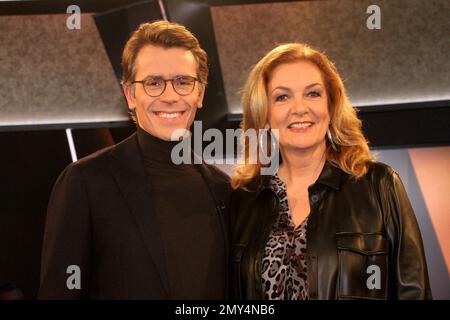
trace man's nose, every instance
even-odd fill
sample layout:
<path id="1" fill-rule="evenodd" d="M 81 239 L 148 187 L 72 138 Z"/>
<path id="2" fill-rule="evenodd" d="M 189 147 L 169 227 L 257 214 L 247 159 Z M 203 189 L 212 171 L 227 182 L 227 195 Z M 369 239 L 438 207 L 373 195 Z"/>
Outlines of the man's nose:
<path id="1" fill-rule="evenodd" d="M 171 81 L 167 81 L 166 84 L 165 90 L 164 91 L 159 98 L 160 98 L 160 101 L 168 103 L 172 103 L 177 102 L 180 98 L 180 96 L 174 89 Z"/>

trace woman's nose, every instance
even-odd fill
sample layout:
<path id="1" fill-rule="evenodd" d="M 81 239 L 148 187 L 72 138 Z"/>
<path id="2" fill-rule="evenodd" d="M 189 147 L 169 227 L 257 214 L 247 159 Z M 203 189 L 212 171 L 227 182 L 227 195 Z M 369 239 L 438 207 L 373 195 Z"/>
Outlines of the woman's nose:
<path id="1" fill-rule="evenodd" d="M 307 112 L 308 108 L 307 103 L 303 98 L 303 96 L 299 96 L 294 99 L 294 102 L 292 107 L 292 111 L 295 113 L 297 113 L 302 114 Z"/>

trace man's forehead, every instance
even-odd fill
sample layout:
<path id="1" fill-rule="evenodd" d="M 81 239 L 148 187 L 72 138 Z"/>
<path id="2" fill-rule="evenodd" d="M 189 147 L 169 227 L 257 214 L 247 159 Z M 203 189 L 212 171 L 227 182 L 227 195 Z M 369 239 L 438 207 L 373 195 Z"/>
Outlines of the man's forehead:
<path id="1" fill-rule="evenodd" d="M 195 76 L 196 70 L 196 62 L 192 52 L 184 48 L 176 47 L 165 48 L 151 45 L 147 45 L 139 50 L 136 60 L 136 74 L 142 76 L 156 75 L 163 76 L 186 75 L 191 75 Z"/>

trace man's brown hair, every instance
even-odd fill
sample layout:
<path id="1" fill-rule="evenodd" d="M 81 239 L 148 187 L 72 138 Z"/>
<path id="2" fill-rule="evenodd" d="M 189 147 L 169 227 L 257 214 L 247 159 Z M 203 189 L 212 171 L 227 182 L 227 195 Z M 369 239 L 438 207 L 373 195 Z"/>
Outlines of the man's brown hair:
<path id="1" fill-rule="evenodd" d="M 121 83 L 124 85 L 130 85 L 135 80 L 136 70 L 136 59 L 140 49 L 149 44 L 165 48 L 178 47 L 184 48 L 192 52 L 197 64 L 197 77 L 204 87 L 206 86 L 208 74 L 208 65 L 206 52 L 200 46 L 198 39 L 188 30 L 183 26 L 179 24 L 161 20 L 150 23 L 144 23 L 140 25 L 138 29 L 134 31 L 124 47 L 122 58 L 122 64 L 123 74 Z"/>

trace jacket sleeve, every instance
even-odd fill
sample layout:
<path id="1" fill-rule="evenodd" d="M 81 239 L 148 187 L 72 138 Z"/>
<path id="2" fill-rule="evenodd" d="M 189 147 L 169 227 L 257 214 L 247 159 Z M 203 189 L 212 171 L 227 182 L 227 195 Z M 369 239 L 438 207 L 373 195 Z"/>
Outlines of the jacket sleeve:
<path id="1" fill-rule="evenodd" d="M 414 213 L 403 184 L 399 176 L 395 171 L 391 169 L 385 186 L 383 203 L 385 204 L 385 212 L 387 212 L 387 231 L 391 244 L 391 278 L 394 286 L 391 292 L 391 298 L 398 299 L 432 299 L 429 283 L 426 260 L 420 231 Z"/>
<path id="2" fill-rule="evenodd" d="M 42 252 L 40 286 L 38 299 L 79 299 L 87 297 L 89 290 L 91 239 L 89 209 L 89 203 L 83 178 L 78 164 L 74 163 L 67 167 L 58 178 L 52 191 L 48 206 Z"/>

